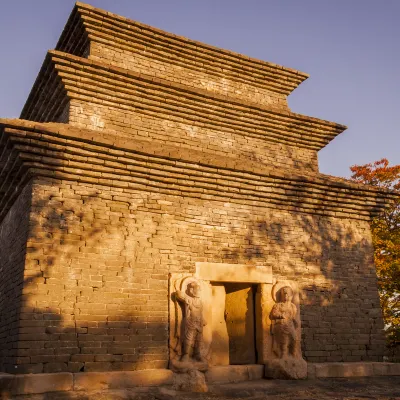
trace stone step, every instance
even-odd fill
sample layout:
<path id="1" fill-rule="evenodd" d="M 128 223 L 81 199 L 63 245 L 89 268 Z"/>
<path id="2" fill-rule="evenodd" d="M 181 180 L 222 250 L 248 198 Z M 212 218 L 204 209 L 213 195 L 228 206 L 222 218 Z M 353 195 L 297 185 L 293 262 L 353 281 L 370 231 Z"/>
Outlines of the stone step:
<path id="1" fill-rule="evenodd" d="M 351 362 L 347 363 L 339 362 L 333 363 L 308 363 L 308 379 L 325 378 L 359 377 L 378 376 L 393 376 L 400 375 L 400 363 L 378 362 Z"/>
<path id="2" fill-rule="evenodd" d="M 211 384 L 222 383 L 233 383 L 253 380 L 262 379 L 264 375 L 264 365 L 229 365 L 227 366 L 219 366 L 211 367 L 206 373 L 206 379 L 207 383 Z"/>

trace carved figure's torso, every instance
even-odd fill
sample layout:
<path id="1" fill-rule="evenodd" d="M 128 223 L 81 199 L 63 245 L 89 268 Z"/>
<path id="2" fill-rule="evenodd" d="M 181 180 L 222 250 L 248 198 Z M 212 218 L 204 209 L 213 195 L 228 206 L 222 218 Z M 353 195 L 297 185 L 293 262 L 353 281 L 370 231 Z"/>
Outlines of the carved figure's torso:
<path id="1" fill-rule="evenodd" d="M 185 299 L 186 309 L 186 325 L 187 329 L 195 329 L 201 331 L 203 327 L 203 306 L 202 302 L 200 298 L 192 298 L 187 295 Z"/>
<path id="2" fill-rule="evenodd" d="M 296 337 L 296 331 L 294 323 L 294 319 L 296 318 L 297 310 L 296 305 L 291 302 L 279 302 L 281 303 L 276 303 L 273 307 L 270 315 L 270 319 L 274 321 L 274 325 L 273 332 L 277 337 L 278 341 L 280 336 L 285 335 L 289 335 L 294 338 Z"/>

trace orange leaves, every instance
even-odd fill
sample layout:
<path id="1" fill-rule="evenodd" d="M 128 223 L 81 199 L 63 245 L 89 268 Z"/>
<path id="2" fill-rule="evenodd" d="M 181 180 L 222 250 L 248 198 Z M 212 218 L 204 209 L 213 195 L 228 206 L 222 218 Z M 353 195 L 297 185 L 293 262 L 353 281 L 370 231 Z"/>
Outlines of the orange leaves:
<path id="1" fill-rule="evenodd" d="M 390 189 L 396 190 L 400 190 L 400 164 L 389 168 L 389 161 L 384 158 L 378 161 L 360 166 L 356 165 L 351 166 L 350 169 L 353 173 L 351 177 L 354 181 L 371 185 L 383 187 Z"/>
<path id="2" fill-rule="evenodd" d="M 371 224 L 371 228 L 375 252 L 374 256 L 378 280 L 378 285 L 383 315 L 386 326 L 386 331 L 389 345 L 394 345 L 400 343 L 400 198 L 388 209 L 380 216 L 374 219 Z M 360 166 L 355 165 L 350 168 L 352 172 L 352 179 L 356 182 L 382 187 L 400 192 L 400 165 L 390 167 L 387 159 L 384 158 L 378 161 Z"/>

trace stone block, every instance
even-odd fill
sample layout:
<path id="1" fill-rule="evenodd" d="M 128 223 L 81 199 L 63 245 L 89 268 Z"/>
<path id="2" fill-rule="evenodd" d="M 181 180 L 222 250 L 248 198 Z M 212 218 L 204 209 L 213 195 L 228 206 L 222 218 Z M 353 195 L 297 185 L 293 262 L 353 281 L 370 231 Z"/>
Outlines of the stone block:
<path id="1" fill-rule="evenodd" d="M 196 262 L 196 276 L 201 279 L 218 282 L 235 282 L 258 283 L 272 283 L 272 266 L 260 266 L 236 264 L 214 263 Z"/>
<path id="2" fill-rule="evenodd" d="M 307 375 L 308 379 L 323 378 L 359 377 L 378 376 L 400 376 L 400 364 L 396 363 L 380 362 L 354 362 L 350 363 L 338 362 L 336 363 L 308 363 L 308 373 Z"/>
<path id="3" fill-rule="evenodd" d="M 316 377 L 316 364 L 314 363 L 309 363 L 311 362 L 307 363 L 307 378 L 310 379 L 315 379 Z"/>
<path id="4" fill-rule="evenodd" d="M 36 374 L 43 373 L 43 367 L 44 369 L 43 363 L 38 363 L 36 364 L 27 364 L 11 365 L 8 369 L 7 367 L 8 372 L 9 372 L 13 374 L 29 374 L 31 373 Z"/>
<path id="5" fill-rule="evenodd" d="M 252 380 L 260 379 L 263 377 L 264 369 L 264 365 L 240 365 L 218 366 L 210 368 L 206 373 L 206 380 L 208 384 L 212 384 L 216 383 L 220 384 L 225 383 L 233 383 Z"/>
<path id="6" fill-rule="evenodd" d="M 184 391 L 195 392 L 199 393 L 208 392 L 208 388 L 206 382 L 204 373 L 197 370 L 189 370 L 188 372 L 182 373 L 178 373 L 174 374 L 173 381 L 173 389 L 178 390 Z"/>
<path id="7" fill-rule="evenodd" d="M 263 378 L 264 374 L 264 366 L 262 365 L 248 365 L 247 367 L 249 376 L 249 380 L 258 380 Z"/>
<path id="8" fill-rule="evenodd" d="M 13 384 L 15 376 L 10 374 L 2 373 L 0 375 L 0 395 L 4 397 L 1 397 L 7 399 L 10 394 L 11 394 L 11 390 L 13 389 Z"/>
<path id="9" fill-rule="evenodd" d="M 300 379 L 307 379 L 307 363 L 303 358 L 286 357 L 288 358 L 274 359 L 270 361 L 265 364 L 265 377 L 275 379 L 291 379 L 295 380 Z"/>
<path id="10" fill-rule="evenodd" d="M 70 373 L 50 373 L 48 374 L 38 374 L 16 375 L 15 376 L 9 375 L 0 376 L 0 385 L 1 393 L 7 393 L 15 395 L 36 394 L 51 392 L 66 391 L 72 390 L 73 386 L 73 375 Z"/>
<path id="11" fill-rule="evenodd" d="M 386 375 L 395 376 L 400 376 L 400 363 L 388 363 L 388 374 Z"/>
<path id="12" fill-rule="evenodd" d="M 315 378 L 329 378 L 352 377 L 358 377 L 373 376 L 374 372 L 373 363 L 365 362 L 355 362 L 351 363 L 328 363 L 314 364 L 315 372 Z"/>
<path id="13" fill-rule="evenodd" d="M 229 365 L 229 338 L 225 318 L 225 305 L 226 297 L 225 286 L 221 284 L 212 284 L 212 333 L 211 354 L 210 365 Z"/>
<path id="14" fill-rule="evenodd" d="M 395 376 L 400 375 L 400 364 L 398 363 L 379 362 L 375 362 L 373 363 L 372 363 L 374 375 L 379 376 Z"/>
<path id="15" fill-rule="evenodd" d="M 161 387 L 159 387 L 157 393 L 156 398 L 160 400 L 175 400 L 178 395 L 177 391 L 172 389 Z"/>
<path id="16" fill-rule="evenodd" d="M 70 372 L 67 367 L 67 363 L 57 362 L 50 362 L 44 364 L 44 371 L 45 373 L 49 373 L 68 372 L 66 371 Z"/>
<path id="17" fill-rule="evenodd" d="M 121 372 L 117 371 L 113 372 L 96 372 L 78 373 L 74 374 L 74 390 L 80 391 L 85 390 L 101 390 L 125 388 L 167 385 L 172 384 L 173 377 L 173 373 L 171 370 L 163 369 L 148 369 L 150 370 L 127 371 Z"/>

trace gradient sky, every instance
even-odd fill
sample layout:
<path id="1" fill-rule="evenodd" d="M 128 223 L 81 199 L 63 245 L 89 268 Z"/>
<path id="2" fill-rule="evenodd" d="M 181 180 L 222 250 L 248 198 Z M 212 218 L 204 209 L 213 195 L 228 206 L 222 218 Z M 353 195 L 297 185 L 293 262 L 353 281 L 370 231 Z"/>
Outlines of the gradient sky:
<path id="1" fill-rule="evenodd" d="M 349 176 L 349 165 L 372 162 L 383 157 L 388 158 L 391 164 L 400 164 L 399 100 L 400 86 L 400 0 L 139 0 L 88 0 L 89 4 L 176 34 L 309 73 L 311 77 L 289 96 L 289 105 L 294 112 L 321 118 L 347 125 L 348 129 L 319 153 L 320 172 L 338 176 Z M 47 50 L 54 48 L 74 4 L 73 0 L 0 0 L 0 117 L 18 117 L 39 70 Z"/>

